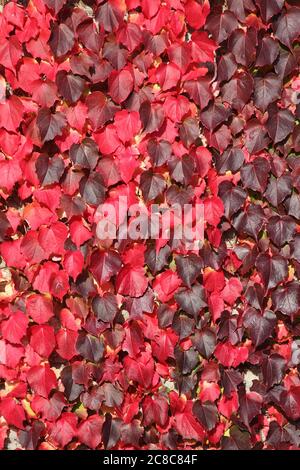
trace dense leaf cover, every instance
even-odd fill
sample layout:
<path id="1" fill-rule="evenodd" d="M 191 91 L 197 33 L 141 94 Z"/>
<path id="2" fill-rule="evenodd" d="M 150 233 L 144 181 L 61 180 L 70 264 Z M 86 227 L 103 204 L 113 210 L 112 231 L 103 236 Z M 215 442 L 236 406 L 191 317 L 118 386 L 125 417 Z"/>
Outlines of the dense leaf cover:
<path id="1" fill-rule="evenodd" d="M 8 1 L 0 15 L 0 235 L 1 239 L 0 444 L 6 448 L 11 430 L 16 431 L 21 449 L 156 449 L 252 449 L 294 449 L 300 445 L 300 382 L 298 372 L 300 361 L 300 235 L 298 222 L 300 218 L 300 81 L 298 75 L 300 9 L 293 0 L 103 0 L 32 0 L 23 2 Z M 205 213 L 205 243 L 199 252 L 188 251 L 177 240 L 153 240 L 99 241 L 95 235 L 97 206 L 104 201 L 115 202 L 120 194 L 147 205 L 158 201 L 167 204 L 203 201 Z"/>

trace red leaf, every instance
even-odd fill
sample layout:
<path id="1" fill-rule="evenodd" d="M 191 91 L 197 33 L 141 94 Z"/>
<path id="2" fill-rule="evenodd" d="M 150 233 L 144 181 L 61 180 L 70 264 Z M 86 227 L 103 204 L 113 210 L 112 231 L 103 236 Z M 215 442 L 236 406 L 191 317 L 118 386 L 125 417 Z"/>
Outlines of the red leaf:
<path id="1" fill-rule="evenodd" d="M 181 436 L 185 439 L 192 439 L 198 441 L 202 441 L 204 437 L 205 433 L 202 427 L 192 414 L 192 410 L 193 402 L 189 401 L 186 405 L 183 412 L 176 413 L 175 415 L 174 422 L 176 429 Z"/>
<path id="2" fill-rule="evenodd" d="M 141 267 L 137 267 L 125 266 L 119 273 L 116 280 L 116 288 L 118 293 L 124 295 L 128 295 L 132 297 L 138 297 L 142 296 L 147 288 L 148 284 L 148 280 L 143 268 Z"/>
<path id="3" fill-rule="evenodd" d="M 101 434 L 103 423 L 103 417 L 96 415 L 92 415 L 87 418 L 84 422 L 82 422 L 78 428 L 78 437 L 80 442 L 88 446 L 89 448 L 94 449 L 100 444 L 102 439 Z"/>
<path id="4" fill-rule="evenodd" d="M 214 352 L 215 357 L 226 367 L 236 367 L 240 364 L 244 362 L 248 359 L 249 352 L 247 347 L 241 346 L 242 347 L 233 346 L 229 343 L 219 343 L 216 348 Z"/>
<path id="5" fill-rule="evenodd" d="M 151 386 L 154 374 L 154 362 L 149 353 L 145 352 L 146 353 L 141 353 L 140 358 L 139 356 L 138 361 L 127 356 L 124 360 L 125 371 L 128 378 L 138 383 L 142 388 L 149 389 Z"/>
<path id="6" fill-rule="evenodd" d="M 225 301 L 226 302 L 230 305 L 233 305 L 235 302 L 240 296 L 242 292 L 243 288 L 243 287 L 239 279 L 235 278 L 230 278 L 228 282 L 222 292 L 222 296 Z"/>
<path id="7" fill-rule="evenodd" d="M 2 399 L 0 403 L 0 413 L 4 418 L 8 425 L 12 425 L 20 429 L 24 429 L 24 422 L 26 418 L 24 410 L 22 406 L 16 402 L 14 398 L 7 397 Z"/>
<path id="8" fill-rule="evenodd" d="M 94 134 L 94 137 L 99 147 L 101 153 L 105 154 L 106 155 L 114 153 L 118 148 L 121 144 L 121 142 L 118 137 L 116 129 L 114 125 L 108 125 L 101 131 L 96 134 Z"/>
<path id="9" fill-rule="evenodd" d="M 167 400 L 163 397 L 158 396 L 153 398 L 149 396 L 144 399 L 142 406 L 144 418 L 143 417 L 143 422 L 145 426 L 149 426 L 153 423 L 157 423 L 158 425 L 162 427 L 166 426 L 168 419 L 168 412 L 169 408 Z"/>
<path id="10" fill-rule="evenodd" d="M 127 110 L 123 110 L 115 114 L 115 119 L 114 119 L 116 131 L 119 138 L 123 143 L 129 142 L 134 139 L 134 138 L 139 132 L 141 128 L 141 124 L 140 120 L 139 115 L 136 111 L 128 112 Z"/>
<path id="11" fill-rule="evenodd" d="M 37 294 L 33 294 L 26 299 L 26 307 L 28 314 L 33 320 L 35 322 L 41 324 L 46 323 L 53 315 L 53 310 L 52 301 L 48 298 Z"/>
<path id="12" fill-rule="evenodd" d="M 15 132 L 19 126 L 24 112 L 24 107 L 20 99 L 14 95 L 7 99 L 2 102 L 0 100 L 0 127 L 4 128 L 8 131 Z"/>
<path id="13" fill-rule="evenodd" d="M 27 327 L 28 323 L 28 320 L 25 314 L 20 311 L 15 312 L 17 313 L 12 313 L 8 319 L 8 320 L 2 322 L 1 329 L 2 335 L 4 339 L 12 343 L 16 344 L 20 344 L 22 339 L 26 334 Z"/>
<path id="14" fill-rule="evenodd" d="M 57 352 L 63 359 L 68 360 L 72 359 L 77 353 L 75 347 L 77 341 L 78 335 L 77 331 L 74 331 L 66 329 L 62 329 L 57 333 L 56 338 L 56 340 L 58 348 L 57 347 Z"/>
<path id="15" fill-rule="evenodd" d="M 50 433 L 50 438 L 54 443 L 56 445 L 63 447 L 67 445 L 75 436 L 77 432 L 77 418 L 75 414 L 71 413 L 63 413 L 62 416 L 53 426 Z"/>
<path id="16" fill-rule="evenodd" d="M 195 0 L 188 0 L 186 3 L 185 7 L 185 11 L 186 17 L 188 24 L 194 28 L 195 29 L 199 29 L 204 25 L 206 18 L 208 15 L 210 11 L 210 6 L 208 1 L 206 0 L 204 1 L 203 5 L 202 5 Z"/>
<path id="17" fill-rule="evenodd" d="M 53 388 L 57 388 L 57 382 L 56 377 L 54 373 L 48 364 L 37 366 L 31 367 L 28 371 L 27 376 L 27 380 L 30 386 L 34 392 L 40 395 L 45 398 L 48 398 L 49 394 Z"/>
<path id="18" fill-rule="evenodd" d="M 84 258 L 81 252 L 79 251 L 70 251 L 65 254 L 63 261 L 63 266 L 64 268 L 67 272 L 69 276 L 73 278 L 76 282 L 76 280 L 78 276 L 82 271 L 84 264 Z"/>
<path id="19" fill-rule="evenodd" d="M 213 197 L 206 198 L 204 201 L 204 220 L 208 222 L 211 225 L 215 227 L 219 224 L 220 220 L 224 213 L 224 208 L 222 200 L 219 197 L 215 196 L 211 196 Z"/>
<path id="20" fill-rule="evenodd" d="M 48 358 L 54 349 L 56 344 L 55 339 L 54 332 L 52 327 L 47 325 L 40 325 L 31 327 L 31 333 L 30 344 L 32 347 L 40 356 Z"/>
<path id="21" fill-rule="evenodd" d="M 182 282 L 178 275 L 171 270 L 167 270 L 157 276 L 153 284 L 153 288 L 162 302 L 165 302 L 171 299 L 174 295 L 178 288 Z"/>
<path id="22" fill-rule="evenodd" d="M 31 403 L 31 407 L 36 414 L 41 414 L 43 418 L 44 418 L 48 421 L 52 422 L 57 420 L 60 416 L 62 411 L 66 404 L 65 398 L 61 392 L 55 392 L 50 399 L 39 396 L 34 397 Z"/>
<path id="23" fill-rule="evenodd" d="M 19 162 L 16 160 L 2 160 L 0 163 L 1 181 L 0 187 L 5 189 L 5 190 L 9 192 L 13 189 L 14 185 L 22 179 L 22 173 Z"/>
<path id="24" fill-rule="evenodd" d="M 114 101 L 118 104 L 122 103 L 129 95 L 133 89 L 133 84 L 134 84 L 133 80 L 132 75 L 128 70 L 123 70 L 119 72 L 112 72 L 109 78 L 109 91 L 110 95 Z"/>

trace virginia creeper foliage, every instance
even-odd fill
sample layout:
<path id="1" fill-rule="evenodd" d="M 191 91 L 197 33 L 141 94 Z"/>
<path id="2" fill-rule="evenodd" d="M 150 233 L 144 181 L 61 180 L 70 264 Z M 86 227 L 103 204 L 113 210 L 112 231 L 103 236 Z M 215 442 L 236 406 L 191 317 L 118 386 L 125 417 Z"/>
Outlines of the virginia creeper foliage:
<path id="1" fill-rule="evenodd" d="M 6 3 L 0 15 L 0 235 L 1 239 L 0 340 L 0 445 L 6 449 L 11 431 L 17 432 L 20 449 L 295 449 L 300 445 L 300 323 L 300 231 L 300 80 L 298 76 L 300 8 L 294 0 L 82 0 L 34 0 Z M 199 252 L 188 251 L 170 234 L 169 240 L 98 240 L 96 236 L 96 208 L 106 200 L 113 204 L 123 194 L 133 203 L 204 203 L 205 241 Z"/>

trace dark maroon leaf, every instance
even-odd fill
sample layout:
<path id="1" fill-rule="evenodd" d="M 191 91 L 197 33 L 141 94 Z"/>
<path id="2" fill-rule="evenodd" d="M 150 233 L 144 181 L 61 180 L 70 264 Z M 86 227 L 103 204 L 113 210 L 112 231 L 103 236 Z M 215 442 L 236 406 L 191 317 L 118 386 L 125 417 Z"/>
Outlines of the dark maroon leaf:
<path id="1" fill-rule="evenodd" d="M 110 33 L 116 30 L 121 22 L 123 18 L 122 12 L 111 2 L 107 2 L 102 4 L 99 9 L 96 15 L 96 19 L 99 23 L 99 25 L 103 25 L 105 31 Z"/>
<path id="2" fill-rule="evenodd" d="M 260 284 L 255 283 L 253 286 L 249 286 L 245 293 L 245 296 L 248 302 L 251 306 L 257 310 L 261 310 L 263 305 L 264 297 L 264 293 L 265 291 L 262 285 Z"/>
<path id="3" fill-rule="evenodd" d="M 287 50 L 285 50 L 281 49 L 280 51 L 279 58 L 274 65 L 275 72 L 279 75 L 282 79 L 286 77 L 295 69 L 296 65 L 296 59 L 294 55 Z"/>
<path id="4" fill-rule="evenodd" d="M 223 124 L 217 129 L 212 133 L 207 131 L 205 128 L 204 133 L 209 145 L 217 150 L 222 153 L 232 142 L 232 136 L 229 128 L 227 125 Z"/>
<path id="5" fill-rule="evenodd" d="M 43 422 L 41 421 L 34 421 L 32 425 L 32 427 L 27 427 L 23 430 L 20 431 L 19 436 L 19 440 L 22 447 L 26 450 L 36 450 L 40 439 L 43 432 L 44 432 L 45 426 Z"/>
<path id="6" fill-rule="evenodd" d="M 276 324 L 276 316 L 273 312 L 269 311 L 265 311 L 263 314 L 257 311 L 253 308 L 249 308 L 246 312 L 244 318 L 244 326 L 248 331 L 251 339 L 253 343 L 256 347 L 262 344 L 269 338 L 272 336 L 272 333 Z"/>
<path id="7" fill-rule="evenodd" d="M 138 420 L 133 420 L 132 422 L 127 424 L 123 423 L 121 429 L 121 438 L 124 443 L 128 445 L 132 445 L 139 449 L 140 441 L 140 440 L 144 432 L 144 428 L 140 425 L 140 421 Z"/>
<path id="8" fill-rule="evenodd" d="M 184 83 L 184 87 L 186 91 L 192 100 L 203 109 L 206 107 L 209 102 L 213 97 L 213 95 L 210 86 L 210 80 L 207 78 L 199 78 L 196 80 L 188 80 Z"/>
<path id="9" fill-rule="evenodd" d="M 84 389 L 83 385 L 76 383 L 75 382 L 72 376 L 72 370 L 71 366 L 65 366 L 61 373 L 61 377 L 62 383 L 64 387 L 64 394 L 69 401 L 75 401 L 79 396 Z"/>
<path id="10" fill-rule="evenodd" d="M 297 233 L 292 243 L 291 244 L 292 248 L 292 252 L 291 254 L 292 258 L 298 260 L 296 261 L 300 262 L 300 235 L 298 234 Z"/>
<path id="11" fill-rule="evenodd" d="M 100 285 L 110 280 L 110 278 L 118 273 L 121 267 L 122 263 L 120 256 L 117 252 L 111 250 L 107 251 L 96 251 L 91 255 L 90 269 L 93 275 L 97 281 Z"/>
<path id="12" fill-rule="evenodd" d="M 150 33 L 144 35 L 144 38 L 145 48 L 155 55 L 159 55 L 163 53 L 167 48 L 168 46 L 168 42 L 165 34 L 159 34 L 153 35 L 149 32 Z M 177 48 L 173 50 L 171 45 L 169 49 L 168 50 L 168 56 L 169 54 L 172 61 L 171 57 L 175 57 Z M 182 54 L 182 56 L 188 54 L 188 53 L 187 49 L 183 47 L 184 50 L 179 53 L 180 57 Z M 182 57 L 182 61 L 186 61 L 183 59 Z M 174 45 L 176 47 L 177 45 L 178 44 Z"/>
<path id="13" fill-rule="evenodd" d="M 238 325 L 237 317 L 232 317 L 227 311 L 223 312 L 218 331 L 218 339 L 222 340 L 227 339 L 233 345 L 235 345 L 241 341 L 243 333 L 242 329 Z"/>
<path id="14" fill-rule="evenodd" d="M 283 286 L 277 288 L 272 294 L 272 303 L 274 307 L 274 310 L 279 311 L 283 314 L 288 316 L 292 316 L 299 310 L 300 306 L 300 289 L 299 285 L 295 282 L 291 282 Z"/>
<path id="15" fill-rule="evenodd" d="M 121 406 L 122 403 L 124 398 L 124 395 L 117 387 L 110 383 L 104 383 L 101 387 L 101 391 L 103 395 L 104 400 L 103 401 L 107 407 L 113 408 Z"/>
<path id="16" fill-rule="evenodd" d="M 121 71 L 125 67 L 128 57 L 129 53 L 126 49 L 122 48 L 114 42 L 110 41 L 104 44 L 103 51 L 103 58 L 108 60 L 108 61 L 115 70 Z M 99 81 L 105 81 L 108 77 L 106 76 L 111 73 L 112 69 L 108 69 L 108 74 L 102 75 L 100 70 L 101 78 Z"/>
<path id="17" fill-rule="evenodd" d="M 199 128 L 198 120 L 195 119 L 191 117 L 189 117 L 185 119 L 180 127 L 179 133 L 180 137 L 184 144 L 187 148 L 195 142 L 199 136 L 200 131 Z"/>
<path id="18" fill-rule="evenodd" d="M 246 165 L 241 168 L 241 175 L 242 181 L 245 187 L 262 193 L 265 191 L 267 185 L 268 175 L 270 168 L 269 162 L 265 158 L 261 157 L 257 157 L 250 163 Z"/>
<path id="19" fill-rule="evenodd" d="M 90 410 L 97 411 L 100 409 L 104 399 L 104 396 L 103 392 L 99 386 L 95 387 L 95 386 L 91 388 L 89 393 L 86 393 L 88 392 L 82 394 L 82 402 L 84 406 Z"/>
<path id="20" fill-rule="evenodd" d="M 256 3 L 258 6 L 263 19 L 265 22 L 269 21 L 272 17 L 280 12 L 283 6 L 284 2 L 284 0 L 256 0 Z"/>
<path id="21" fill-rule="evenodd" d="M 67 25 L 63 23 L 58 24 L 60 25 L 56 24 L 52 27 L 52 31 L 49 43 L 52 51 L 55 56 L 59 58 L 65 55 L 70 52 L 74 45 L 75 41 L 74 35 Z"/>
<path id="22" fill-rule="evenodd" d="M 286 46 L 291 49 L 293 43 L 299 35 L 300 10 L 300 8 L 296 7 L 290 7 L 286 12 L 282 11 L 281 15 L 278 20 L 275 31 L 275 36 Z M 283 3 L 282 1 L 279 3 Z"/>
<path id="23" fill-rule="evenodd" d="M 221 446 L 222 444 L 222 449 L 227 450 L 250 450 L 251 448 L 250 434 L 248 432 L 242 431 L 236 426 L 232 426 L 230 429 L 230 437 L 223 437 L 222 439 Z"/>
<path id="24" fill-rule="evenodd" d="M 116 298 L 113 294 L 107 292 L 101 297 L 99 296 L 94 298 L 92 302 L 92 308 L 96 318 L 104 322 L 112 322 L 118 311 L 118 306 Z"/>
<path id="25" fill-rule="evenodd" d="M 236 370 L 232 369 L 223 369 L 221 373 L 221 381 L 222 385 L 224 388 L 224 392 L 227 397 L 231 395 L 232 393 L 233 392 L 237 390 L 238 385 L 242 383 L 243 382 L 243 378 L 241 374 Z"/>
<path id="26" fill-rule="evenodd" d="M 118 441 L 120 437 L 121 433 L 121 425 L 122 421 L 120 419 L 116 418 L 112 418 L 111 414 L 109 412 L 105 417 L 105 421 L 103 425 L 102 432 L 102 438 L 105 450 L 106 449 L 110 449 L 114 447 Z"/>
<path id="27" fill-rule="evenodd" d="M 230 218 L 243 206 L 247 196 L 247 193 L 239 186 L 235 186 L 228 181 L 225 181 L 220 184 L 219 189 L 219 195 L 223 201 L 225 217 Z"/>
<path id="28" fill-rule="evenodd" d="M 74 197 L 67 195 L 63 195 L 61 199 L 61 206 L 64 211 L 65 212 L 68 219 L 72 218 L 71 217 L 80 215 L 84 212 L 85 206 L 85 204 L 80 197 Z"/>
<path id="29" fill-rule="evenodd" d="M 79 184 L 80 193 L 83 199 L 86 203 L 91 205 L 96 206 L 104 202 L 105 198 L 105 187 L 103 179 L 101 175 L 97 172 L 93 172 L 87 177 L 85 177 L 80 180 L 80 186 Z"/>
<path id="30" fill-rule="evenodd" d="M 266 149 L 270 141 L 265 128 L 259 121 L 255 119 L 251 119 L 251 120 L 247 122 L 245 129 L 246 138 L 245 139 L 245 143 L 246 147 L 250 154 L 256 154 L 262 150 Z"/>
<path id="31" fill-rule="evenodd" d="M 85 84 L 85 80 L 80 77 L 80 76 L 72 74 L 62 70 L 57 73 L 56 78 L 56 82 L 58 89 L 59 93 L 61 94 L 64 99 L 70 103 L 74 103 L 78 101 L 82 94 L 84 89 Z"/>
<path id="32" fill-rule="evenodd" d="M 276 110 L 275 114 L 274 112 L 269 112 L 269 118 L 266 124 L 266 128 L 269 135 L 275 144 L 283 140 L 293 131 L 294 125 L 295 120 L 293 114 L 287 109 Z"/>
<path id="33" fill-rule="evenodd" d="M 164 140 L 160 140 L 160 141 L 152 139 L 148 142 L 147 148 L 149 155 L 154 166 L 161 166 L 165 164 L 169 159 L 171 155 L 171 147 L 170 143 Z"/>
<path id="34" fill-rule="evenodd" d="M 228 53 L 226 54 L 221 56 L 218 65 L 218 81 L 221 82 L 230 80 L 236 71 L 238 66 L 232 53 Z"/>
<path id="35" fill-rule="evenodd" d="M 36 161 L 36 172 L 38 176 L 41 185 L 45 186 L 50 185 L 54 183 L 58 183 L 64 172 L 65 168 L 63 160 L 57 155 L 50 157 L 46 154 L 41 154 Z"/>
<path id="36" fill-rule="evenodd" d="M 229 47 L 235 58 L 238 63 L 244 66 L 248 67 L 254 62 L 256 53 L 256 41 L 257 43 L 256 33 L 253 28 L 249 28 L 246 32 L 242 29 L 236 29 L 231 35 L 228 42 L 229 43 Z"/>
<path id="37" fill-rule="evenodd" d="M 81 144 L 72 144 L 70 151 L 70 158 L 77 166 L 81 168 L 85 168 L 93 170 L 97 164 L 99 157 L 99 153 L 98 148 L 96 144 L 91 138 L 86 138 L 82 140 Z"/>
<path id="38" fill-rule="evenodd" d="M 65 1 L 63 0 L 45 0 L 45 3 L 49 8 L 54 10 L 55 14 L 56 14 L 61 10 L 65 3 Z"/>
<path id="39" fill-rule="evenodd" d="M 190 183 L 193 175 L 195 163 L 193 158 L 189 155 L 185 155 L 181 158 L 175 158 L 171 159 L 168 163 L 169 170 L 172 177 L 176 182 L 186 185 Z"/>
<path id="40" fill-rule="evenodd" d="M 179 336 L 180 340 L 190 337 L 190 336 L 194 330 L 195 326 L 195 320 L 188 316 L 181 313 L 176 313 L 174 317 L 174 313 L 173 311 L 174 322 L 173 320 L 172 327 L 178 336 Z M 194 345 L 197 350 L 198 350 L 197 346 L 195 345 Z"/>
<path id="41" fill-rule="evenodd" d="M 198 255 L 194 254 L 189 255 L 185 256 L 180 255 L 176 256 L 175 260 L 178 273 L 185 285 L 190 288 L 200 274 L 203 267 L 203 261 Z"/>
<path id="42" fill-rule="evenodd" d="M 184 351 L 178 346 L 175 350 L 176 365 L 181 375 L 184 374 L 182 375 L 190 374 L 195 367 L 196 367 L 199 362 L 199 354 L 192 348 L 186 351 Z"/>
<path id="43" fill-rule="evenodd" d="M 253 419 L 261 412 L 262 402 L 262 397 L 253 391 L 248 393 L 242 393 L 239 399 L 240 405 L 240 409 L 239 413 L 242 420 L 249 430 L 250 428 L 250 424 Z"/>
<path id="44" fill-rule="evenodd" d="M 112 119 L 118 108 L 109 100 L 105 96 L 102 92 L 96 91 L 88 95 L 86 99 L 86 103 L 88 108 L 88 116 L 92 124 L 94 130 L 96 130 L 103 126 L 104 124 Z"/>
<path id="45" fill-rule="evenodd" d="M 145 253 L 145 261 L 146 263 L 149 267 L 153 275 L 162 270 L 168 263 L 168 259 L 171 252 L 169 245 L 166 245 L 163 247 L 158 251 L 157 251 L 155 246 L 151 247 L 151 246 L 148 247 Z"/>
<path id="46" fill-rule="evenodd" d="M 175 311 L 165 304 L 160 304 L 160 305 L 157 310 L 158 320 L 159 326 L 162 330 L 163 329 L 171 325 L 172 325 L 173 320 L 175 312 Z"/>
<path id="47" fill-rule="evenodd" d="M 288 275 L 288 264 L 286 260 L 281 256 L 277 255 L 271 257 L 270 255 L 261 253 L 258 257 L 256 261 L 256 267 L 262 278 L 266 289 L 270 289 L 276 287 L 279 283 L 283 282 Z"/>
<path id="48" fill-rule="evenodd" d="M 211 329 L 210 328 L 206 328 L 199 332 L 198 333 L 198 330 L 192 338 L 192 342 L 194 346 L 197 350 L 205 359 L 209 359 L 212 355 L 215 349 L 217 342 L 216 336 L 215 332 Z"/>
<path id="49" fill-rule="evenodd" d="M 184 205 L 184 204 L 188 204 L 192 200 L 193 194 L 193 189 L 191 188 L 184 189 L 179 187 L 175 185 L 171 185 L 168 189 L 166 193 L 166 199 L 168 204 L 179 204 L 183 209 Z"/>
<path id="50" fill-rule="evenodd" d="M 241 275 L 244 275 L 251 270 L 255 262 L 258 252 L 257 248 L 255 245 L 252 249 L 247 245 L 241 244 L 243 245 L 237 245 L 233 250 L 237 257 L 242 261 L 242 265 L 239 269 Z"/>
<path id="51" fill-rule="evenodd" d="M 175 295 L 175 299 L 181 309 L 188 313 L 196 318 L 201 310 L 207 305 L 205 299 L 205 292 L 203 287 L 197 284 L 196 284 L 190 289 L 182 289 L 177 293 Z"/>
<path id="52" fill-rule="evenodd" d="M 161 128 L 164 121 L 165 115 L 163 107 L 161 106 L 153 107 L 149 101 L 145 101 L 141 106 L 139 111 L 141 120 L 143 127 L 144 133 L 147 134 L 157 131 Z"/>
<path id="53" fill-rule="evenodd" d="M 270 356 L 265 358 L 262 364 L 262 369 L 263 379 L 265 384 L 268 389 L 274 386 L 275 384 L 279 384 L 283 378 L 286 366 L 286 362 L 284 358 L 278 354 L 271 354 Z"/>
<path id="54" fill-rule="evenodd" d="M 201 121 L 206 128 L 210 131 L 212 131 L 218 126 L 229 118 L 230 114 L 230 110 L 226 108 L 222 104 L 218 104 L 214 103 L 208 107 L 205 111 L 202 111 L 200 117 Z"/>
<path id="55" fill-rule="evenodd" d="M 142 297 L 136 298 L 128 297 L 127 296 L 125 306 L 126 304 L 126 308 L 130 314 L 131 318 L 143 318 L 143 313 L 152 313 L 154 308 L 154 295 L 152 290 L 148 289 Z"/>
<path id="56" fill-rule="evenodd" d="M 228 171 L 235 173 L 240 169 L 243 164 L 244 160 L 244 154 L 242 150 L 238 148 L 234 147 L 230 147 L 230 148 L 216 158 L 216 167 L 219 174 L 224 174 Z"/>
<path id="57" fill-rule="evenodd" d="M 278 178 L 271 177 L 269 183 L 265 192 L 265 197 L 274 207 L 278 207 L 282 203 L 286 197 L 290 195 L 292 188 L 292 181 L 290 175 L 286 174 Z"/>
<path id="58" fill-rule="evenodd" d="M 250 10 L 251 11 L 255 10 L 254 9 L 254 5 L 252 4 L 252 0 L 248 1 L 246 0 L 228 0 L 228 4 L 229 10 L 233 12 L 240 22 L 244 22 L 246 14 L 246 11 Z"/>
<path id="59" fill-rule="evenodd" d="M 276 246 L 280 247 L 292 240 L 296 229 L 296 223 L 291 217 L 287 216 L 275 216 L 270 218 L 267 225 L 267 229 L 269 236 L 271 240 Z"/>
<path id="60" fill-rule="evenodd" d="M 256 66 L 261 67 L 263 67 L 274 63 L 279 53 L 279 42 L 270 36 L 265 36 L 265 38 L 264 36 L 259 44 L 256 62 Z"/>
<path id="61" fill-rule="evenodd" d="M 277 155 L 274 154 L 270 162 L 271 166 L 271 170 L 274 176 L 275 176 L 278 178 L 282 176 L 286 171 L 287 167 L 287 164 L 285 160 Z"/>
<path id="62" fill-rule="evenodd" d="M 62 113 L 58 112 L 54 114 L 47 108 L 41 108 L 38 113 L 36 121 L 40 134 L 42 142 L 51 141 L 56 137 L 62 135 L 63 128 L 67 125 L 66 117 Z"/>
<path id="63" fill-rule="evenodd" d="M 234 109 L 240 112 L 244 108 L 245 104 L 249 101 L 253 91 L 253 86 L 254 84 L 252 76 L 246 72 L 239 72 L 227 83 L 222 87 L 222 94 L 224 101 L 231 105 Z"/>
<path id="64" fill-rule="evenodd" d="M 151 169 L 147 171 L 142 173 L 140 180 L 140 185 L 144 200 L 147 202 L 154 199 L 163 193 L 166 186 L 166 182 L 162 175 L 154 173 Z"/>
<path id="65" fill-rule="evenodd" d="M 281 395 L 280 400 L 280 406 L 288 417 L 289 418 L 293 420 L 298 420 L 300 417 L 300 387 L 298 386 L 292 385 L 289 390 L 284 390 Z"/>
<path id="66" fill-rule="evenodd" d="M 234 220 L 233 225 L 238 232 L 242 234 L 246 234 L 249 235 L 255 239 L 257 239 L 260 231 L 264 224 L 265 218 L 264 213 L 261 207 L 253 204 L 248 206 L 246 211 L 238 215 Z"/>
<path id="67" fill-rule="evenodd" d="M 219 44 L 228 38 L 233 31 L 238 27 L 238 22 L 235 16 L 232 12 L 226 10 L 221 14 L 214 15 L 214 14 L 210 15 L 208 19 L 206 24 L 206 28 L 212 35 L 215 41 Z"/>
<path id="68" fill-rule="evenodd" d="M 216 425 L 218 421 L 218 415 L 217 408 L 215 404 L 210 402 L 202 403 L 200 401 L 196 401 L 193 406 L 193 413 L 194 415 L 204 428 L 208 431 L 210 431 L 215 428 Z"/>
<path id="69" fill-rule="evenodd" d="M 4 241 L 7 232 L 11 227 L 11 225 L 7 218 L 6 214 L 3 212 L 1 212 L 0 215 L 0 242 Z"/>
<path id="70" fill-rule="evenodd" d="M 102 340 L 96 337 L 89 334 L 80 333 L 76 344 L 76 349 L 81 356 L 85 359 L 94 363 L 98 363 L 102 359 L 104 351 L 104 345 Z"/>
<path id="71" fill-rule="evenodd" d="M 257 77 L 254 81 L 255 85 L 254 92 L 254 102 L 257 107 L 263 112 L 267 109 L 269 105 L 275 101 L 280 98 L 281 90 L 281 85 L 282 83 L 280 78 L 276 74 L 270 73 L 262 77 Z"/>

